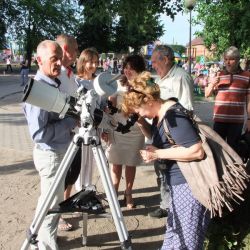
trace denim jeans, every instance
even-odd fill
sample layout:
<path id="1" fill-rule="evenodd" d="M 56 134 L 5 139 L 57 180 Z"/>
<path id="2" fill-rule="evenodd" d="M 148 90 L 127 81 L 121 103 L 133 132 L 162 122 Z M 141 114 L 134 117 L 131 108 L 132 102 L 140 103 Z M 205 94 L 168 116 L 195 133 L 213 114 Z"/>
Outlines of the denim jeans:
<path id="1" fill-rule="evenodd" d="M 28 79 L 29 69 L 22 69 L 21 72 L 21 83 L 22 85 L 26 85 L 28 81 Z"/>

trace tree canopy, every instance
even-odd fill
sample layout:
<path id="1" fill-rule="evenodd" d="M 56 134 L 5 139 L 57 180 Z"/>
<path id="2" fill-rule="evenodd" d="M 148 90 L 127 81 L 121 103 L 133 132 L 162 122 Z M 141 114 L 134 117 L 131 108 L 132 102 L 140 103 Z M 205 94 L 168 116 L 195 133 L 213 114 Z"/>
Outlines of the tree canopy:
<path id="1" fill-rule="evenodd" d="M 23 43 L 28 58 L 30 59 L 32 53 L 40 41 L 44 39 L 54 39 L 59 33 L 75 34 L 78 40 L 81 49 L 93 46 L 97 48 L 99 52 L 105 52 L 112 51 L 116 52 L 127 51 L 130 46 L 137 52 L 141 46 L 151 42 L 160 37 L 164 31 L 160 19 L 160 14 L 164 13 L 172 18 L 182 9 L 182 0 L 142 0 L 138 1 L 130 0 L 0 0 L 1 13 L 0 26 L 0 34 L 7 32 L 9 39 L 18 43 Z M 0 39 L 0 46 L 4 41 L 4 39 Z M 1 38 L 5 38 L 2 34 Z"/>
<path id="2" fill-rule="evenodd" d="M 83 23 L 81 24 L 77 35 L 80 47 L 85 48 L 91 46 L 95 46 L 99 52 L 105 52 L 109 51 L 118 52 L 127 52 L 129 47 L 133 48 L 136 53 L 140 47 L 158 39 L 164 33 L 163 26 L 160 21 L 160 13 L 164 13 L 172 18 L 180 11 L 182 10 L 182 0 L 176 0 L 172 1 L 162 0 L 157 1 L 151 0 L 143 0 L 139 1 L 127 0 L 81 0 L 80 3 L 83 7 Z"/>
<path id="3" fill-rule="evenodd" d="M 44 39 L 54 39 L 56 35 L 66 32 L 73 34 L 77 26 L 78 21 L 76 17 L 75 18 L 77 12 L 76 5 L 77 1 L 61 0 L 10 0 L 3 1 L 3 12 L 5 25 L 8 27 L 7 31 L 11 40 L 20 41 L 24 43 L 26 54 L 30 62 L 32 52 L 33 52 L 40 41 Z"/>
<path id="4" fill-rule="evenodd" d="M 203 25 L 205 27 L 201 33 L 204 39 L 205 45 L 210 49 L 214 44 L 216 48 L 217 55 L 221 55 L 227 47 L 232 46 L 238 47 L 241 51 L 242 55 L 246 57 L 250 57 L 250 10 L 250 0 L 203 0 L 197 2 L 197 16 L 195 22 Z"/>
<path id="5" fill-rule="evenodd" d="M 3 9 L 4 11 L 4 2 L 2 1 L 0 1 L 0 49 L 2 49 L 6 47 L 6 38 L 5 40 L 6 26 L 4 20 L 5 18 L 4 13 Z"/>

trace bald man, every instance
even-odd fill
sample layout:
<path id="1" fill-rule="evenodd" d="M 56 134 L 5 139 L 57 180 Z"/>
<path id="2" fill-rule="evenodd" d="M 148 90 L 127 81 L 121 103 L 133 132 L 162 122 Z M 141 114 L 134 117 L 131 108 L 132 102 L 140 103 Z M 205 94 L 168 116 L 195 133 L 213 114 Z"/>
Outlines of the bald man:
<path id="1" fill-rule="evenodd" d="M 67 149 L 71 140 L 71 132 L 77 125 L 77 121 L 71 117 L 67 117 L 60 119 L 58 114 L 53 112 L 48 112 L 36 106 L 25 103 L 24 106 L 24 111 L 28 124 L 29 131 L 32 139 L 35 144 L 33 152 L 33 158 L 36 170 L 38 171 L 40 178 L 41 193 L 37 205 L 36 214 L 44 203 L 44 201 L 47 193 L 54 180 L 55 175 Z M 45 84 L 49 85 L 53 88 L 58 88 L 60 83 L 57 81 L 57 77 L 60 75 L 62 62 L 63 53 L 61 47 L 55 41 L 45 40 L 38 45 L 37 50 L 37 60 L 39 68 L 34 79 Z M 39 250 L 51 249 L 55 250 L 59 249 L 56 241 L 57 235 L 57 229 L 59 218 L 59 214 L 51 214 L 46 216 L 38 232 L 38 246 Z M 64 183 L 63 180 L 58 188 L 51 206 L 51 208 L 56 207 L 63 199 Z"/>

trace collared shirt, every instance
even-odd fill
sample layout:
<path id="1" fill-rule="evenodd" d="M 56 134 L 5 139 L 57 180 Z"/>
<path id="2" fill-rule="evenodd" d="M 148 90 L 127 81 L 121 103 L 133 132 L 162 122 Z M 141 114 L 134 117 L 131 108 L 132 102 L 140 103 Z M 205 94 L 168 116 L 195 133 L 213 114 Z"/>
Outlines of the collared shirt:
<path id="1" fill-rule="evenodd" d="M 157 83 L 160 87 L 161 95 L 162 100 L 166 100 L 171 97 L 177 97 L 179 101 L 185 108 L 189 110 L 193 110 L 193 80 L 189 74 L 183 69 L 177 66 L 178 65 L 173 65 L 173 66 L 167 74 L 168 75 L 164 76 L 161 80 L 160 78 Z"/>
<path id="2" fill-rule="evenodd" d="M 39 107 L 26 103 L 25 102 L 23 108 L 28 124 L 29 131 L 32 139 L 40 149 L 45 150 L 61 151 L 66 150 L 71 140 L 71 131 L 77 124 L 76 120 L 70 117 L 66 117 L 62 119 L 59 118 L 59 114 L 53 112 L 49 112 L 44 110 Z M 43 84 L 48 84 L 54 87 L 57 87 L 57 83 L 52 79 L 44 75 L 42 72 L 38 71 L 34 79 L 38 81 L 45 83 Z"/>
<path id="3" fill-rule="evenodd" d="M 234 123 L 244 123 L 245 117 L 245 111 L 247 102 L 247 98 L 250 94 L 250 73 L 246 71 L 240 71 L 234 74 L 231 74 L 225 71 L 219 73 L 219 82 L 216 89 L 217 93 L 215 100 L 214 109 L 214 113 L 213 118 L 215 122 Z"/>
<path id="4" fill-rule="evenodd" d="M 77 95 L 77 91 L 78 87 L 76 82 L 75 81 L 75 77 L 72 71 L 69 77 L 68 74 L 68 69 L 63 66 L 61 68 L 61 73 L 58 77 L 58 78 L 61 82 L 61 84 L 59 88 L 62 92 L 74 97 L 78 96 Z"/>

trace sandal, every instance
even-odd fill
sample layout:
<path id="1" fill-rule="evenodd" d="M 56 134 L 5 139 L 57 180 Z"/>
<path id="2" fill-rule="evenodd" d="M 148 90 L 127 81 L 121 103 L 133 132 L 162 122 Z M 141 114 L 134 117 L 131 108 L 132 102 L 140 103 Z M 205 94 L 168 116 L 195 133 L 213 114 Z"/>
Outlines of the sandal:
<path id="1" fill-rule="evenodd" d="M 126 205 L 127 209 L 131 210 L 135 208 L 136 206 L 133 201 L 132 194 L 132 192 L 126 193 L 128 192 L 124 191 L 124 202 Z"/>
<path id="2" fill-rule="evenodd" d="M 62 218 L 60 217 L 59 221 L 58 228 L 60 231 L 71 231 L 73 228 L 73 226 Z"/>

